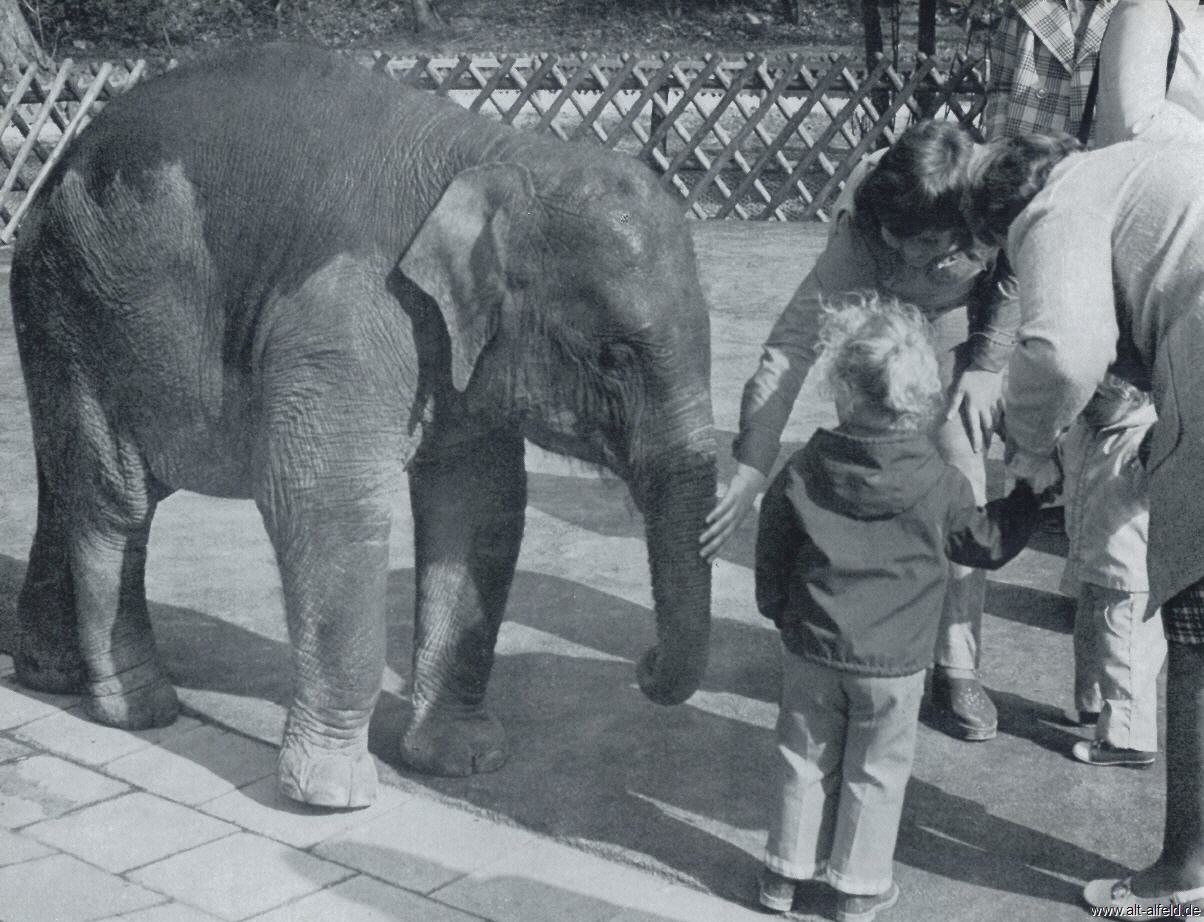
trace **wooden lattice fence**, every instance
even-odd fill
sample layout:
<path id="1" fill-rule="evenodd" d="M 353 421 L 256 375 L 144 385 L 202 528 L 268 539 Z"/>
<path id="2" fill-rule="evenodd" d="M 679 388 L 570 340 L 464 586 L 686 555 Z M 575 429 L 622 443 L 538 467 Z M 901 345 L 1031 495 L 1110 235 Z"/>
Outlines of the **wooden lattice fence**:
<path id="1" fill-rule="evenodd" d="M 527 130 L 551 133 L 567 142 L 595 143 L 646 160 L 681 197 L 688 212 L 698 218 L 822 219 L 849 173 L 865 153 L 892 140 L 913 119 L 932 116 L 955 119 L 977 134 L 985 96 L 977 64 L 961 55 L 944 68 L 934 59 L 920 56 L 910 72 L 899 72 L 882 57 L 870 71 L 858 73 L 846 56 L 810 59 L 801 55 L 725 57 L 717 54 L 687 56 L 664 54 L 651 58 L 628 54 L 617 57 L 536 55 L 395 58 L 381 53 L 364 63 L 402 82 L 449 97 L 467 108 Z M 21 218 L 62 151 L 106 100 L 149 75 L 144 62 L 117 62 L 79 66 L 67 60 L 50 76 L 29 68 L 18 79 L 0 85 L 0 158 L 6 173 L 0 192 L 0 242 L 10 241 Z"/>

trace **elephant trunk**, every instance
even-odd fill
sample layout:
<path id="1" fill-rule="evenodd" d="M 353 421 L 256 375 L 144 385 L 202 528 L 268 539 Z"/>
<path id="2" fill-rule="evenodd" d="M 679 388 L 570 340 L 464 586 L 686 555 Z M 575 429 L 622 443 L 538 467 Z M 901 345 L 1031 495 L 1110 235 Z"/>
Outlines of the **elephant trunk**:
<path id="1" fill-rule="evenodd" d="M 644 512 L 658 639 L 657 645 L 643 656 L 637 668 L 638 683 L 649 699 L 661 705 L 682 704 L 701 684 L 707 661 L 710 629 L 711 579 L 710 565 L 700 557 L 698 540 L 715 497 L 717 479 L 713 430 L 709 422 L 695 431 L 688 446 L 668 454 L 655 466 L 636 497 Z"/>

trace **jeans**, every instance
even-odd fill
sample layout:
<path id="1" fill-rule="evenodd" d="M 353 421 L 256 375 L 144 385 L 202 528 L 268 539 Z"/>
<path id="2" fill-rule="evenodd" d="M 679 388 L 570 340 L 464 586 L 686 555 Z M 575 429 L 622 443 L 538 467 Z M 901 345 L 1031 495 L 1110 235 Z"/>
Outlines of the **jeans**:
<path id="1" fill-rule="evenodd" d="M 873 895 L 885 892 L 892 882 L 894 852 L 906 789 L 912 768 L 925 671 L 899 677 L 875 677 L 833 669 L 783 650 L 783 685 L 777 729 L 778 749 L 776 788 L 778 799 L 770 821 L 765 863 L 773 871 L 795 880 L 825 876 L 834 888 L 846 894 Z"/>
<path id="2" fill-rule="evenodd" d="M 980 660 L 981 634 L 986 584 L 986 572 L 949 563 L 949 578 L 934 655 L 935 663 L 953 677 L 976 678 Z M 943 459 L 966 476 L 971 484 L 975 500 L 979 504 L 986 503 L 986 448 L 975 453 L 960 416 L 956 416 L 937 429 L 936 442 Z M 960 308 L 938 317 L 933 323 L 938 335 L 940 368 L 943 383 L 948 387 L 953 383 L 959 352 L 956 347 L 964 343 L 967 336 L 966 309 Z"/>
<path id="3" fill-rule="evenodd" d="M 1155 614 L 1146 618 L 1147 593 L 1133 593 L 1081 582 L 1074 625 L 1075 679 L 1075 705 L 1078 710 L 1099 712 L 1095 737 L 1120 748 L 1153 751 L 1157 750 L 1157 678 L 1166 656 L 1166 643 L 1161 619 Z"/>

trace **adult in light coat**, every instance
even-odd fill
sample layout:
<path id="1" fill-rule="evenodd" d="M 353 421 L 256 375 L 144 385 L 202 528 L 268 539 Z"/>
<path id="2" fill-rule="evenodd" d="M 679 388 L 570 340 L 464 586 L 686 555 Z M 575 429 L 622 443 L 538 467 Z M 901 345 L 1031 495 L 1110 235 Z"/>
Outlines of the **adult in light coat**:
<path id="1" fill-rule="evenodd" d="M 1169 102 L 1135 139 L 1086 153 L 1071 137 L 1022 136 L 990 145 L 974 172 L 964 204 L 969 223 L 983 242 L 1004 244 L 1019 281 L 1022 322 L 1005 393 L 1006 456 L 1012 475 L 1030 481 L 1038 493 L 1056 477 L 1053 455 L 1056 436 L 1084 408 L 1097 384 L 1109 368 L 1152 392 L 1158 414 L 1148 460 L 1151 500 L 1149 543 L 1150 605 L 1160 605 L 1169 647 L 1167 693 L 1167 799 L 1163 851 L 1153 865 L 1123 880 L 1092 880 L 1083 894 L 1091 906 L 1151 906 L 1173 900 L 1204 905 L 1204 361 L 1204 134 L 1201 122 Z"/>
<path id="2" fill-rule="evenodd" d="M 1098 104 L 1095 111 L 1095 146 L 1099 147 L 1138 136 L 1162 110 L 1166 100 L 1181 107 L 1204 121 L 1204 10 L 1197 0 L 1120 0 L 1109 19 L 1099 52 L 1099 77 Z"/>

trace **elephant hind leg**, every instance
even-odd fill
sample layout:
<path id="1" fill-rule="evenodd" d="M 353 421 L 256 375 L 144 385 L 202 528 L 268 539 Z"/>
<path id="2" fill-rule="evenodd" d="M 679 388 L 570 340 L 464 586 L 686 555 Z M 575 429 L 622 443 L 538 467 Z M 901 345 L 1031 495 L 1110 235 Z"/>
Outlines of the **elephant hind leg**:
<path id="1" fill-rule="evenodd" d="M 80 649 L 74 593 L 69 562 L 67 525 L 68 514 L 60 499 L 51 488 L 39 463 L 37 523 L 28 565 L 17 601 L 18 633 L 15 666 L 17 680 L 26 688 L 56 694 L 72 694 L 82 692 L 86 685 L 86 670 Z"/>
<path id="2" fill-rule="evenodd" d="M 44 401 L 39 382 L 30 382 L 39 475 L 39 520 L 19 607 L 20 640 L 16 659 L 18 680 L 31 687 L 65 692 L 83 686 L 88 714 L 100 723 L 132 730 L 170 724 L 179 713 L 176 695 L 159 662 L 146 603 L 144 581 L 147 543 L 155 505 L 168 492 L 155 483 L 135 445 L 114 424 L 78 381 L 71 385 L 66 399 Z M 55 404 L 56 414 L 44 412 Z"/>

